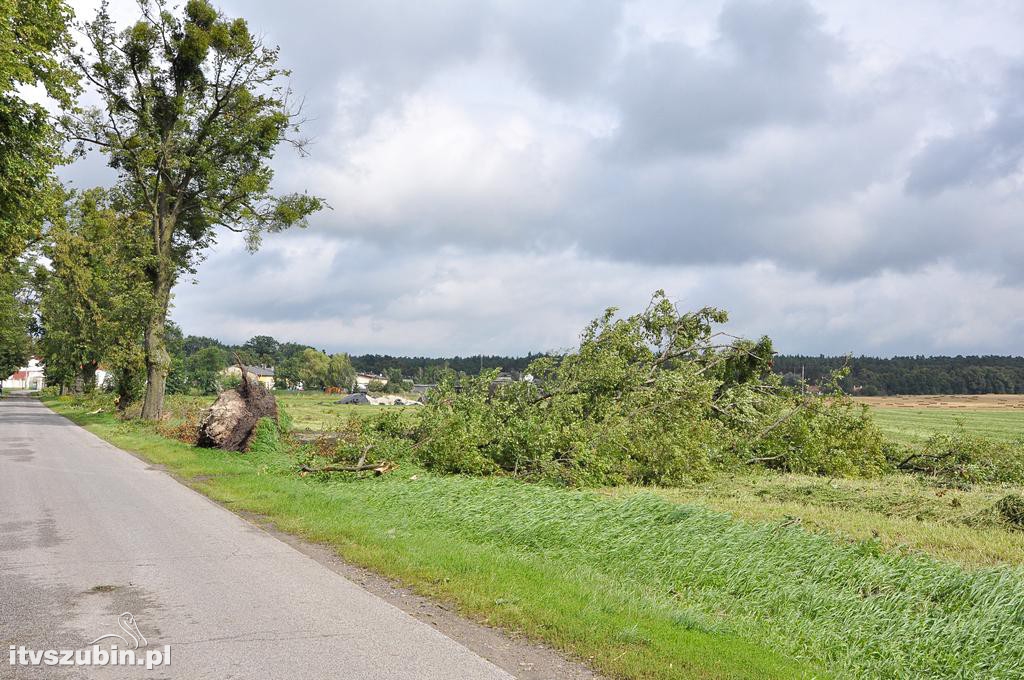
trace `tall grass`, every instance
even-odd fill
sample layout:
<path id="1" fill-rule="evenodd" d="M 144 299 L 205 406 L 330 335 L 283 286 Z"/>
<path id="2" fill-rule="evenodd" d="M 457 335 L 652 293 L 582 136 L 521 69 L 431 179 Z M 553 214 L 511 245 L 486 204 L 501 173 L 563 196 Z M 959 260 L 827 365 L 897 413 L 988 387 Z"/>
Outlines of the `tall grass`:
<path id="1" fill-rule="evenodd" d="M 621 587 L 676 616 L 683 625 L 740 636 L 825 667 L 840 677 L 885 678 L 1019 678 L 1024 671 L 1024 571 L 1016 567 L 969 571 L 918 555 L 889 553 L 871 541 L 839 545 L 827 538 L 782 525 L 749 525 L 700 507 L 672 504 L 650 494 L 638 494 L 620 501 L 589 494 L 502 481 L 464 478 L 429 478 L 414 482 L 390 479 L 369 487 L 350 484 L 334 484 L 328 492 L 340 499 L 356 497 L 399 521 L 405 531 L 443 531 L 502 550 L 542 555 L 572 568 L 587 567 L 615 577 Z"/>

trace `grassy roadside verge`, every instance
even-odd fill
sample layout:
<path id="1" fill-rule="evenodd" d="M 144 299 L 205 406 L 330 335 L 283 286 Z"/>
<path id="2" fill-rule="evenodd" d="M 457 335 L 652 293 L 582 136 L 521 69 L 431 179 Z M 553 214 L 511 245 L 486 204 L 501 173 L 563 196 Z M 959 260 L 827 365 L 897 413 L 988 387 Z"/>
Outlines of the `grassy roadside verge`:
<path id="1" fill-rule="evenodd" d="M 46 403 L 111 442 L 165 466 L 204 493 L 232 507 L 263 514 L 285 530 L 334 546 L 345 558 L 404 581 L 420 592 L 452 601 L 473 617 L 522 631 L 588 660 L 603 673 L 630 678 L 733 678 L 824 677 L 818 669 L 827 667 L 841 677 L 1013 677 L 1024 663 L 1022 574 L 1016 569 L 963 570 L 949 563 L 885 551 L 871 540 L 844 545 L 782 524 L 748 525 L 700 507 L 670 503 L 646 492 L 619 498 L 492 479 L 435 476 L 405 469 L 379 479 L 325 481 L 297 478 L 286 472 L 290 461 L 274 456 L 244 456 L 199 450 L 161 437 L 142 425 L 118 422 L 104 413 L 91 415 L 67 402 Z"/>
<path id="2" fill-rule="evenodd" d="M 651 603 L 635 584 L 615 583 L 609 576 L 584 564 L 567 565 L 555 556 L 516 545 L 498 546 L 459 528 L 457 522 L 473 510 L 460 504 L 488 495 L 488 480 L 438 479 L 416 470 L 386 477 L 325 483 L 276 474 L 283 462 L 272 457 L 243 456 L 195 448 L 158 435 L 142 424 L 120 422 L 105 413 L 93 414 L 66 401 L 44 400 L 44 404 L 113 444 L 162 465 L 197 490 L 231 508 L 266 515 L 279 529 L 334 547 L 345 559 L 398 579 L 420 593 L 449 601 L 477 620 L 523 632 L 585 660 L 602 672 L 624 678 L 766 678 L 821 677 L 807 666 L 735 635 L 701 630 L 689 620 L 676 620 L 672 612 Z M 530 490 L 520 484 L 501 484 L 507 489 Z M 434 498 L 449 505 L 429 510 Z"/>

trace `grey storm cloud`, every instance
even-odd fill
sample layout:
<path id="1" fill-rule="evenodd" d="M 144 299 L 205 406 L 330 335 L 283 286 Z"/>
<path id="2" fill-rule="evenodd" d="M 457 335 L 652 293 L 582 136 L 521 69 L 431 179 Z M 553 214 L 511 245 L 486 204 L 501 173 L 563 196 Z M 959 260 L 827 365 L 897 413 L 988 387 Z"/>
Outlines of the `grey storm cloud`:
<path id="1" fill-rule="evenodd" d="M 909 193 L 921 196 L 933 195 L 946 189 L 967 185 L 984 185 L 1020 171 L 1024 152 L 1024 63 L 1009 70 L 1001 84 L 1000 93 L 992 119 L 979 128 L 963 131 L 931 141 L 912 162 L 906 184 Z"/>
<path id="2" fill-rule="evenodd" d="M 721 150 L 747 131 L 767 124 L 808 124 L 820 119 L 827 111 L 834 90 L 828 68 L 844 55 L 842 43 L 823 30 L 822 17 L 805 2 L 787 1 L 768 3 L 746 0 L 727 4 L 718 18 L 718 37 L 704 54 L 681 42 L 660 42 L 642 46 L 626 57 L 613 92 L 622 117 L 614 147 L 624 153 L 649 157 Z"/>
<path id="3" fill-rule="evenodd" d="M 965 212 L 902 196 L 901 182 L 914 189 L 947 166 L 966 173 L 961 157 L 933 164 L 928 158 L 965 148 L 989 174 L 1010 171 L 1021 152 L 1014 144 L 1012 116 L 985 128 L 986 146 L 969 137 L 922 153 L 907 166 L 924 127 L 944 110 L 950 85 L 926 57 L 911 57 L 853 87 L 846 81 L 857 68 L 857 52 L 848 35 L 829 26 L 824 11 L 804 1 L 731 0 L 713 13 L 706 42 L 693 45 L 673 33 L 651 38 L 625 26 L 623 9 L 612 2 L 552 11 L 531 4 L 475 3 L 449 24 L 454 39 L 445 41 L 437 20 L 427 22 L 425 35 L 405 50 L 401 36 L 417 25 L 415 15 L 395 28 L 383 24 L 394 8 L 353 13 L 350 23 L 380 37 L 378 49 L 357 41 L 362 58 L 344 57 L 333 77 L 367 79 L 388 91 L 360 127 L 328 132 L 323 140 L 331 169 L 316 188 L 344 208 L 318 217 L 317 225 L 346 239 L 355 237 L 418 251 L 431 244 L 531 250 L 573 246 L 597 256 L 627 261 L 690 264 L 743 262 L 763 258 L 830 278 L 866 276 L 885 269 L 904 270 L 947 259 L 980 258 L 996 238 L 993 225 L 976 225 L 971 233 L 948 220 Z M 519 111 L 533 134 L 498 160 L 446 171 L 463 144 L 478 144 L 478 157 L 501 145 L 499 125 L 488 119 L 521 105 L 506 93 L 520 88 L 550 108 L 593 114 L 599 121 L 591 128 L 547 120 L 535 111 Z M 450 134 L 451 144 L 437 146 L 431 159 L 383 159 L 373 154 L 406 132 L 412 137 Z M 432 94 L 450 87 L 469 113 L 464 121 L 423 121 Z M 387 194 L 399 161 L 425 175 L 451 175 L 450 185 L 433 191 L 434 177 L 424 177 L 421 192 L 409 188 Z M 476 59 L 484 75 L 458 90 L 462 70 Z M 386 194 L 387 209 L 359 209 L 368 194 Z M 986 204 L 984 192 L 961 197 L 962 205 Z M 963 92 L 964 99 L 983 99 L 987 92 Z M 561 159 L 559 144 L 576 145 Z"/>
<path id="4" fill-rule="evenodd" d="M 612 57 L 623 4 L 620 0 L 567 0 L 554 4 L 537 0 L 504 1 L 452 0 L 424 3 L 395 0 L 362 0 L 324 3 L 313 0 L 298 0 L 286 4 L 225 2 L 225 11 L 249 17 L 251 25 L 261 27 L 269 41 L 281 44 L 285 63 L 294 67 L 293 86 L 309 101 L 312 129 L 320 131 L 329 125 L 333 107 L 340 106 L 351 118 L 356 130 L 364 130 L 373 118 L 446 69 L 472 63 L 491 50 L 503 52 L 505 58 L 519 65 L 538 88 L 551 96 L 562 97 L 592 86 Z M 338 86 L 353 80 L 358 84 L 356 91 L 346 90 L 340 95 Z M 351 101 L 337 101 L 339 96 L 347 96 Z"/>
<path id="5" fill-rule="evenodd" d="M 779 333 L 785 347 L 810 351 L 971 351 L 970 327 L 979 329 L 974 348 L 1013 352 L 1024 263 L 1024 99 L 1023 13 L 1015 7 L 912 0 L 883 8 L 856 0 L 702 0 L 688 4 L 662 0 L 443 0 L 427 3 L 387 0 L 260 2 L 222 1 L 225 13 L 242 16 L 271 43 L 279 45 L 314 142 L 309 159 L 283 153 L 275 159 L 276 183 L 284 191 L 308 189 L 327 198 L 333 208 L 314 217 L 308 231 L 273 235 L 251 259 L 227 236 L 200 269 L 198 286 L 179 286 L 176 314 L 193 331 L 216 335 L 220 323 L 242 334 L 261 330 L 338 349 L 396 351 L 526 351 L 570 344 L 580 323 L 609 304 L 637 305 L 655 288 L 675 289 L 684 305 L 718 304 L 738 310 L 744 331 Z M 98 175 L 94 163 L 67 171 L 79 187 Z M 799 334 L 810 326 L 824 346 L 810 347 Z M 950 313 L 949 304 L 970 305 L 974 295 L 991 303 Z M 843 304 L 875 325 L 870 329 L 849 320 Z M 115 2 L 115 16 L 131 16 L 131 2 Z M 76 0 L 85 11 L 95 0 Z"/>

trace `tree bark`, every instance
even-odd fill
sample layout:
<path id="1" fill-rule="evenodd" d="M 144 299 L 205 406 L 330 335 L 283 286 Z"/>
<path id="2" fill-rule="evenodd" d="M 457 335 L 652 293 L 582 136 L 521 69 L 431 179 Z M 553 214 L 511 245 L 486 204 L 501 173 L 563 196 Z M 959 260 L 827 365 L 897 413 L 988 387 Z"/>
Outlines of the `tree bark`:
<path id="1" fill-rule="evenodd" d="M 147 376 L 146 392 L 141 417 L 145 420 L 157 420 L 161 418 L 167 376 L 170 369 L 171 359 L 166 347 L 165 339 L 166 319 L 172 280 L 167 271 L 168 264 L 161 261 L 152 280 L 153 292 L 155 304 L 150 318 L 147 323 L 144 335 L 144 347 Z"/>
<path id="2" fill-rule="evenodd" d="M 81 367 L 79 377 L 81 381 L 81 389 L 83 393 L 90 394 L 96 390 L 96 375 L 98 363 L 94 361 L 85 361 Z"/>

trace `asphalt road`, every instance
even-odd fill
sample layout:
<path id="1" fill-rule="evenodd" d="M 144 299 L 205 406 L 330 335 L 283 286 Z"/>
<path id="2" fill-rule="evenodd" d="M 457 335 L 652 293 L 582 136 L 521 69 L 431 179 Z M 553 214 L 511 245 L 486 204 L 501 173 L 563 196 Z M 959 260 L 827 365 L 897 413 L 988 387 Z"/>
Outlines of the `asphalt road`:
<path id="1" fill-rule="evenodd" d="M 512 676 L 438 632 L 136 458 L 112 446 L 27 398 L 7 398 L 0 403 L 0 678 L 230 678 L 295 679 L 304 678 L 507 679 Z M 172 664 L 148 670 L 137 667 L 29 667 L 10 664 L 10 645 L 37 650 L 83 648 L 100 635 L 118 632 L 118 616 L 129 611 L 151 650 L 170 646 Z"/>

